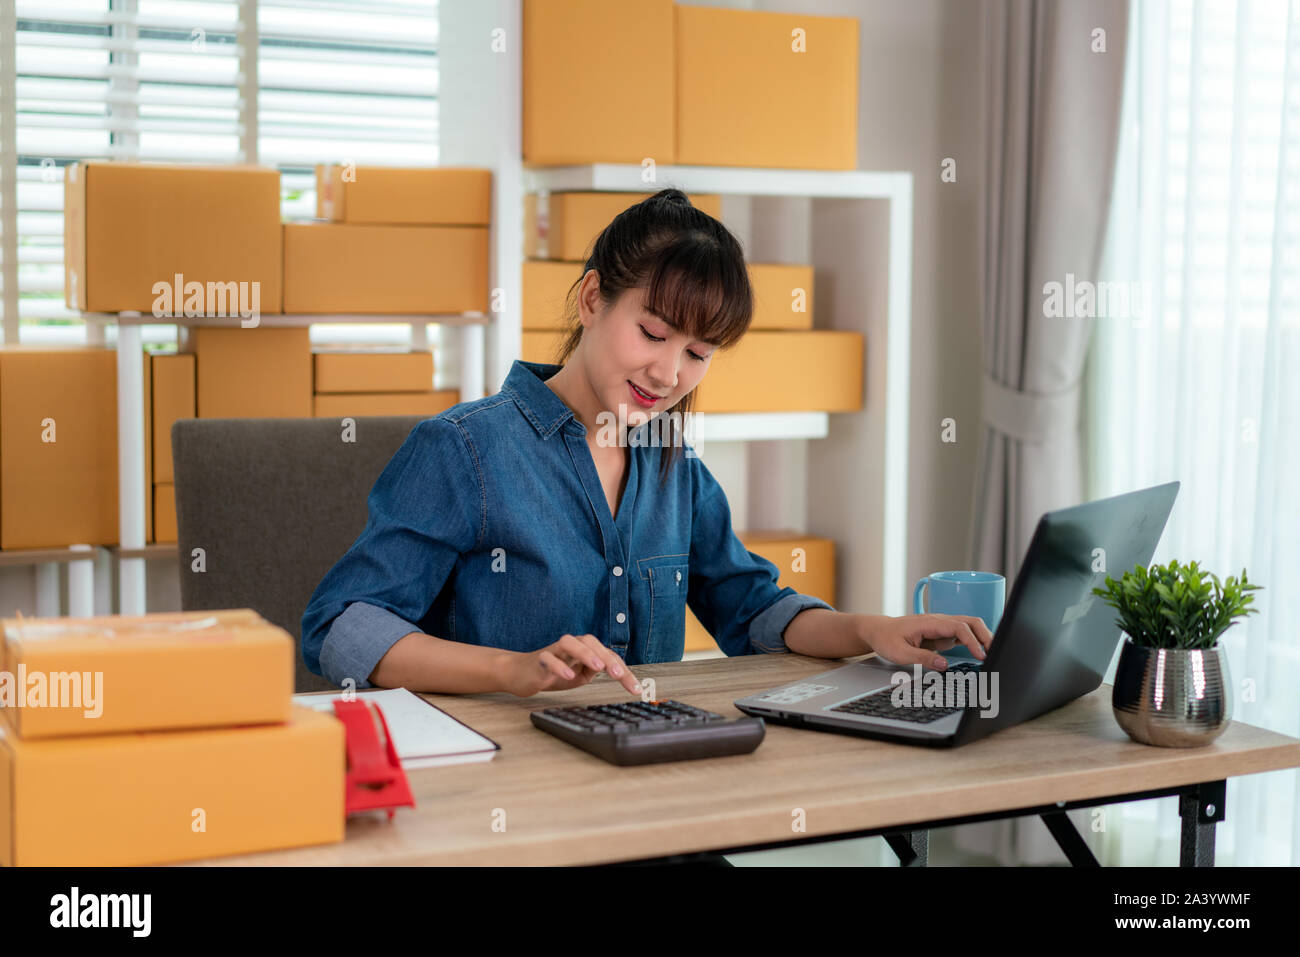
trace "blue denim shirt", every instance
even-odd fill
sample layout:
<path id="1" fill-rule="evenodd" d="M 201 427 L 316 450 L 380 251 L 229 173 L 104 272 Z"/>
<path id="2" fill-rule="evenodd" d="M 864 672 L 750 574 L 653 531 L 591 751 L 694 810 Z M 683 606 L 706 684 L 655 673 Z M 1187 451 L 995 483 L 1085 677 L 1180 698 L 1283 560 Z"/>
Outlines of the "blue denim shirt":
<path id="1" fill-rule="evenodd" d="M 302 619 L 303 654 L 310 670 L 338 684 L 351 677 L 361 689 L 384 654 L 400 638 L 416 630 L 449 640 L 522 652 L 539 650 L 567 634 L 592 634 L 631 665 L 682 659 L 687 604 L 728 656 L 787 651 L 782 633 L 794 615 L 808 607 L 833 608 L 820 599 L 778 586 L 777 566 L 747 550 L 733 532 L 727 496 L 688 443 L 661 487 L 658 446 L 630 446 L 626 487 L 613 518 L 587 440 L 587 428 L 545 383 L 560 365 L 515 361 L 499 394 L 456 405 L 416 426 L 382 472 L 369 495 L 367 527 L 317 586 Z"/>

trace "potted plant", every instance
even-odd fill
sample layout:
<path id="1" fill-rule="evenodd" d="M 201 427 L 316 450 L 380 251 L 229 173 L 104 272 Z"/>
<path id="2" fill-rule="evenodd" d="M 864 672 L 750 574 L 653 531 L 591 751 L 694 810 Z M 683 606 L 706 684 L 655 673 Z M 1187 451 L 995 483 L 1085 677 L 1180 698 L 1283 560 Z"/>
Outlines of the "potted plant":
<path id="1" fill-rule="evenodd" d="M 1237 620 L 1258 611 L 1250 606 L 1258 586 L 1247 582 L 1246 571 L 1221 583 L 1215 574 L 1201 571 L 1196 561 L 1184 565 L 1175 560 L 1166 565 L 1137 566 L 1117 580 L 1107 576 L 1104 586 L 1092 591 L 1119 612 L 1117 623 L 1126 634 L 1116 672 L 1111 704 L 1117 721 L 1131 738 L 1145 744 L 1174 747 L 1194 747 L 1210 743 L 1222 733 L 1231 718 L 1232 702 L 1227 656 L 1217 639 Z"/>

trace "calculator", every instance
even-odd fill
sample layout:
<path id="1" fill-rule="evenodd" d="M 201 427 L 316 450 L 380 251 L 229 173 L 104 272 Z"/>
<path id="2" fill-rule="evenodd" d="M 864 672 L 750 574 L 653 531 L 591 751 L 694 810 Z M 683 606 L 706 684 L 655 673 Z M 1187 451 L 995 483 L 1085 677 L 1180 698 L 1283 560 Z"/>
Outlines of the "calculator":
<path id="1" fill-rule="evenodd" d="M 613 764 L 633 765 L 751 753 L 762 742 L 766 726 L 761 716 L 733 719 L 672 700 L 656 700 L 585 706 L 555 707 L 531 712 L 530 719 L 536 727 Z"/>

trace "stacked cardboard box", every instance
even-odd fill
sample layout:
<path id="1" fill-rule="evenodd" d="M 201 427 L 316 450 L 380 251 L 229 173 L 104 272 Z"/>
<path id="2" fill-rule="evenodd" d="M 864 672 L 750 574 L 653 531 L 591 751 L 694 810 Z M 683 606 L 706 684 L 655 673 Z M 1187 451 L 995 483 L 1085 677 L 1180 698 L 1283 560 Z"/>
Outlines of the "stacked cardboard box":
<path id="1" fill-rule="evenodd" d="M 647 158 L 659 164 L 848 170 L 857 169 L 858 20 L 847 18 L 679 5 L 667 0 L 614 4 L 601 0 L 526 0 L 523 11 L 523 153 L 526 164 L 569 165 L 606 162 L 643 164 Z"/>
<path id="2" fill-rule="evenodd" d="M 431 417 L 459 402 L 458 390 L 433 390 L 433 354 L 428 352 L 387 352 L 375 350 L 364 352 L 319 352 L 314 355 L 314 379 L 313 414 L 320 417 L 383 415 L 422 415 Z"/>
<path id="3" fill-rule="evenodd" d="M 74 544 L 112 545 L 119 541 L 116 352 L 101 348 L 44 349 L 15 346 L 0 349 L 0 549 L 58 548 Z M 148 355 L 144 355 L 144 365 L 146 429 L 151 415 Z M 152 540 L 151 505 L 146 501 L 146 540 Z M 146 454 L 146 490 L 150 489 L 152 456 Z"/>
<path id="4" fill-rule="evenodd" d="M 311 415 L 312 373 L 309 327 L 224 328 L 201 326 L 182 330 L 181 351 L 195 355 L 196 393 L 196 415 L 201 418 L 307 417 Z"/>
<path id="5" fill-rule="evenodd" d="M 323 166 L 317 167 L 318 215 L 327 221 L 283 225 L 285 312 L 303 314 L 423 314 L 485 312 L 488 308 L 488 279 L 491 170 L 474 168 L 405 168 Z"/>
<path id="6" fill-rule="evenodd" d="M 138 311 L 155 316 L 218 314 L 239 318 L 241 303 L 267 315 L 282 312 L 282 274 L 279 171 L 252 166 L 198 166 L 148 163 L 90 162 L 71 165 L 65 175 L 65 299 L 69 308 L 92 312 Z"/>
<path id="7" fill-rule="evenodd" d="M 121 617 L 4 620 L 0 678 L 0 866 L 122 866 L 155 864 L 338 841 L 344 836 L 344 728 L 333 716 L 292 705 L 294 640 L 248 609 Z"/>
<path id="8" fill-rule="evenodd" d="M 716 412 L 817 410 L 838 411 L 861 409 L 863 338 L 857 334 L 813 330 L 814 276 L 810 264 L 750 263 L 747 267 L 754 298 L 754 314 L 743 344 L 716 356 L 696 398 L 696 410 Z M 526 361 L 554 363 L 566 334 L 563 317 L 570 288 L 578 280 L 594 239 L 620 212 L 652 194 L 561 192 L 526 197 L 525 245 L 528 258 L 523 265 L 521 357 Z M 715 218 L 720 215 L 720 196 L 710 194 L 691 197 L 693 204 Z M 792 375 L 789 366 L 772 367 L 784 353 L 790 366 L 803 363 Z"/>
<path id="9" fill-rule="evenodd" d="M 747 550 L 774 563 L 779 571 L 778 583 L 780 587 L 793 587 L 797 592 L 819 598 L 835 606 L 835 545 L 831 539 L 802 535 L 794 531 L 773 531 L 739 532 L 737 536 Z M 686 650 L 716 650 L 717 646 L 712 637 L 688 607 L 686 617 Z"/>

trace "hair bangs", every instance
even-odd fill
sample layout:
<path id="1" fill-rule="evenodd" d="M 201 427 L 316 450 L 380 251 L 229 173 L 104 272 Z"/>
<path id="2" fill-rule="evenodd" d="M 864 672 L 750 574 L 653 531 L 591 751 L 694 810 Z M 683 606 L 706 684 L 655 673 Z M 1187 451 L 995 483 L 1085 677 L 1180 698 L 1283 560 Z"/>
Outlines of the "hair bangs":
<path id="1" fill-rule="evenodd" d="M 729 263 L 720 255 L 716 245 L 703 236 L 694 236 L 671 246 L 651 270 L 646 283 L 645 308 L 678 331 L 698 340 L 725 349 L 739 341 L 750 325 L 753 311 L 752 289 L 747 274 L 735 275 L 734 263 Z"/>

